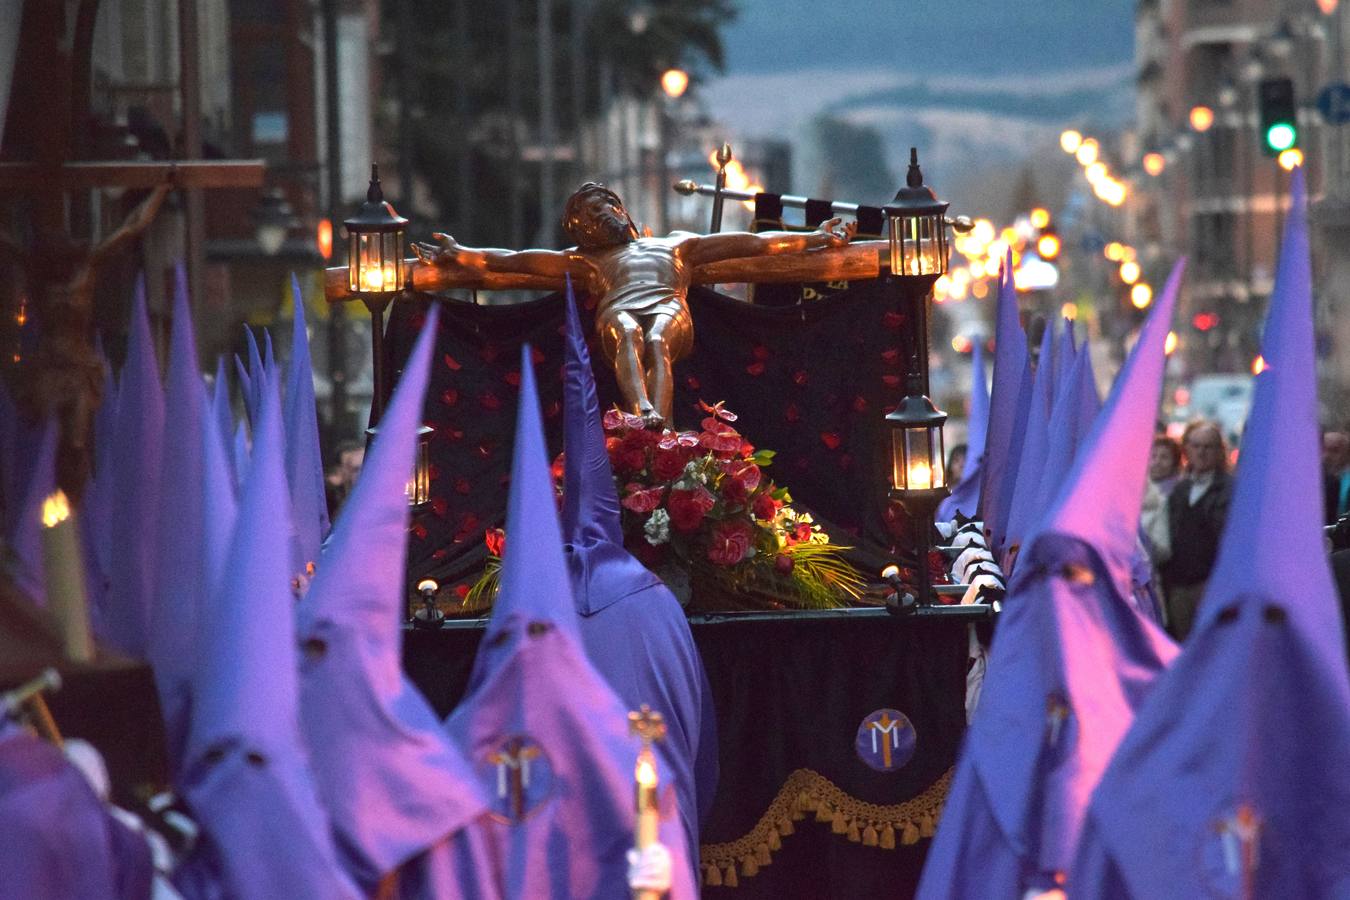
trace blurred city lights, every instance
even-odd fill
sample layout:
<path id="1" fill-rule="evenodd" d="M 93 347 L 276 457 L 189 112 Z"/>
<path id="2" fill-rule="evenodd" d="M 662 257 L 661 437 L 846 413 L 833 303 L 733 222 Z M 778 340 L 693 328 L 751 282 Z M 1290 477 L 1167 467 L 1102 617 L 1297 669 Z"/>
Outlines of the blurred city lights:
<path id="1" fill-rule="evenodd" d="M 1098 160 L 1099 146 L 1096 139 L 1088 138 L 1083 140 L 1077 149 L 1075 155 L 1078 162 L 1084 166 L 1089 166 Z"/>
<path id="2" fill-rule="evenodd" d="M 1084 173 L 1089 184 L 1096 185 L 1101 181 L 1109 176 L 1109 172 L 1106 165 L 1099 161 L 1091 164 L 1086 167 Z"/>
<path id="3" fill-rule="evenodd" d="M 1037 252 L 1043 259 L 1048 260 L 1056 258 L 1059 254 L 1061 246 L 1058 236 L 1054 234 L 1043 234 L 1037 242 Z"/>
<path id="4" fill-rule="evenodd" d="M 688 73 L 678 68 L 671 68 L 663 73 L 660 80 L 662 89 L 669 98 L 677 99 L 683 95 L 687 89 L 690 81 Z"/>
<path id="5" fill-rule="evenodd" d="M 1081 133 L 1075 130 L 1065 130 L 1060 137 L 1060 143 L 1064 152 L 1072 154 L 1078 150 L 1082 143 L 1083 139 Z"/>
<path id="6" fill-rule="evenodd" d="M 1252 361 L 1251 370 L 1253 375 L 1259 375 L 1268 368 L 1268 366 L 1263 356 L 1259 355 Z"/>
<path id="7" fill-rule="evenodd" d="M 1142 162 L 1143 167 L 1146 173 L 1151 176 L 1156 177 L 1162 174 L 1166 167 L 1166 159 L 1161 153 L 1151 152 L 1144 155 Z"/>
<path id="8" fill-rule="evenodd" d="M 1029 217 L 1031 225 L 1037 229 L 1043 229 L 1049 224 L 1050 218 L 1050 214 L 1046 209 L 1038 207 L 1032 210 Z"/>
<path id="9" fill-rule="evenodd" d="M 1197 132 L 1205 132 L 1214 124 L 1214 112 L 1210 107 L 1202 105 L 1197 105 L 1190 110 L 1189 117 L 1189 121 L 1192 128 Z"/>
<path id="10" fill-rule="evenodd" d="M 1106 244 L 1104 250 L 1104 254 L 1107 259 L 1114 262 L 1119 262 L 1124 258 L 1123 253 L 1123 245 L 1119 242 L 1113 241 Z"/>
<path id="11" fill-rule="evenodd" d="M 1170 356 L 1177 348 L 1179 342 L 1179 338 L 1175 331 L 1169 331 L 1165 339 L 1164 350 L 1166 355 Z M 1181 393 L 1180 388 L 1177 393 L 1178 403 L 1184 405 L 1189 399 L 1189 393 L 1186 394 L 1187 400 L 1182 402 L 1180 399 Z"/>
<path id="12" fill-rule="evenodd" d="M 1140 266 L 1136 261 L 1124 261 L 1120 266 L 1119 271 L 1120 278 L 1126 285 L 1131 285 L 1138 281 L 1141 274 Z"/>
<path id="13" fill-rule="evenodd" d="M 1304 160 L 1304 156 L 1301 150 L 1295 147 L 1282 151 L 1277 158 L 1278 163 L 1283 170 L 1290 171 L 1302 164 Z"/>
<path id="14" fill-rule="evenodd" d="M 1065 302 L 1061 308 L 1061 317 L 1068 320 L 1076 320 L 1078 315 L 1078 308 L 1076 303 L 1070 302 Z"/>
<path id="15" fill-rule="evenodd" d="M 1153 293 L 1151 288 L 1146 282 L 1138 282 L 1132 288 L 1130 294 L 1130 299 L 1133 306 L 1138 309 L 1145 309 L 1151 304 L 1153 297 Z"/>

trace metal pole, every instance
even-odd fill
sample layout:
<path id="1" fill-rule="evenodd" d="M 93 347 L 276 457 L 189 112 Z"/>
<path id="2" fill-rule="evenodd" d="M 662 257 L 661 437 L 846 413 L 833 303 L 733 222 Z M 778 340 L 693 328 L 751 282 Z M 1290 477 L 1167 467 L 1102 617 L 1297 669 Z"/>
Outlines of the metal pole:
<path id="1" fill-rule="evenodd" d="M 386 393 L 385 376 L 384 333 L 384 316 L 389 300 L 384 298 L 375 300 L 365 296 L 364 302 L 371 315 L 371 338 L 373 381 L 373 388 L 368 427 L 372 429 L 376 428 L 382 416 Z"/>
<path id="2" fill-rule="evenodd" d="M 200 99 L 201 95 L 198 12 L 196 0 L 178 0 L 180 73 L 179 81 L 183 135 L 183 159 L 201 159 L 202 150 Z M 202 323 L 201 308 L 205 259 L 204 252 L 204 201 L 202 188 L 187 188 L 185 192 L 185 251 L 190 303 L 198 312 L 195 320 Z"/>
<path id="3" fill-rule="evenodd" d="M 510 244 L 513 248 L 524 244 L 524 198 L 520 183 L 521 167 L 518 127 L 521 115 L 520 78 L 518 55 L 518 30 L 517 0 L 505 0 L 504 12 L 507 22 L 507 93 L 508 119 L 511 130 L 510 138 L 510 161 L 508 167 L 508 180 Z"/>
<path id="4" fill-rule="evenodd" d="M 537 246 L 549 247 L 554 244 L 553 212 L 555 193 L 555 150 L 554 89 L 553 71 L 554 67 L 552 0 L 537 0 L 537 50 L 539 109 L 539 139 L 541 146 L 539 213 L 535 241 Z"/>
<path id="5" fill-rule="evenodd" d="M 457 141 L 456 160 L 456 190 L 455 195 L 458 206 L 456 213 L 457 233 L 468 233 L 471 229 L 475 214 L 472 168 L 473 156 L 473 145 L 467 140 Z M 455 19 L 454 51 L 457 59 L 468 59 L 470 54 L 468 0 L 455 0 Z M 453 104 L 454 119 L 462 135 L 470 133 L 470 115 L 469 82 L 468 78 L 457 78 L 454 85 Z"/>
<path id="6" fill-rule="evenodd" d="M 336 229 L 343 218 L 342 173 L 337 25 L 338 21 L 338 0 L 321 0 L 321 10 L 324 56 L 325 114 L 325 138 L 327 162 L 327 205 L 330 220 Z M 347 387 L 347 315 L 344 303 L 334 303 L 329 306 L 328 354 L 331 391 L 331 426 L 336 434 L 347 434 L 350 430 Z"/>

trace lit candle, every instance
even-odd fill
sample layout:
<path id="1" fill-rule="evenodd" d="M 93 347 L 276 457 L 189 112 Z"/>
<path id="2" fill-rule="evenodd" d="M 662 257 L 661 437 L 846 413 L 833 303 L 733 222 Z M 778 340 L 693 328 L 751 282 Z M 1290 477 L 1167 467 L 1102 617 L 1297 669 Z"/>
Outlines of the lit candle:
<path id="1" fill-rule="evenodd" d="M 93 657 L 93 647 L 90 632 L 84 571 L 79 544 L 77 523 L 66 495 L 59 489 L 44 500 L 42 511 L 42 543 L 48 605 L 62 633 L 67 657 L 74 661 L 90 661 Z"/>
<path id="2" fill-rule="evenodd" d="M 932 473 L 931 469 L 928 465 L 921 462 L 916 462 L 911 465 L 909 469 L 908 484 L 908 489 L 927 489 L 932 487 Z"/>
<path id="3" fill-rule="evenodd" d="M 652 742 L 665 738 L 666 727 L 662 716 L 644 704 L 639 711 L 628 713 L 630 733 L 637 735 L 642 742 L 635 768 L 636 802 L 637 821 L 635 835 L 635 847 L 639 852 L 659 843 L 659 807 L 658 792 L 659 780 L 655 757 L 651 750 Z M 636 900 L 658 900 L 661 892 L 653 890 L 634 890 L 633 895 Z"/>

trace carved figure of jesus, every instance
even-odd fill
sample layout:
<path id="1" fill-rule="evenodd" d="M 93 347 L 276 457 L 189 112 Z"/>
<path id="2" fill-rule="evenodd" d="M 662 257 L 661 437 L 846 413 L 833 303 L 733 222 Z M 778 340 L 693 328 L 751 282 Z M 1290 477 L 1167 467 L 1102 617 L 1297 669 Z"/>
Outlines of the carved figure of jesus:
<path id="1" fill-rule="evenodd" d="M 614 368 L 625 406 L 654 427 L 673 426 L 673 365 L 692 349 L 693 327 L 686 299 L 694 267 L 722 260 L 804 252 L 845 246 L 856 232 L 856 222 L 841 226 L 838 217 L 822 223 L 815 232 L 724 233 L 705 235 L 677 231 L 665 237 L 641 236 L 617 194 L 603 185 L 589 181 L 572 194 L 566 204 L 561 225 L 577 246 L 561 251 L 533 249 L 518 251 L 464 247 L 448 235 L 436 234 L 438 244 L 420 244 L 413 248 L 422 262 L 451 269 L 571 278 L 598 300 L 595 321 L 603 352 Z"/>

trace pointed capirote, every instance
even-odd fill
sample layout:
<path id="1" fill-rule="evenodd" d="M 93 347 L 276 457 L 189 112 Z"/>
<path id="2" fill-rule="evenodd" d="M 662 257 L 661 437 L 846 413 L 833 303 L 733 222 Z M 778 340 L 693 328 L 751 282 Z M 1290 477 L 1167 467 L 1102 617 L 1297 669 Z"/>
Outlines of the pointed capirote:
<path id="1" fill-rule="evenodd" d="M 165 419 L 164 395 L 148 321 L 143 275 L 137 281 L 128 348 L 119 383 L 117 419 L 113 446 L 111 519 L 118 538 L 109 560 L 109 588 L 93 618 L 100 636 L 122 652 L 140 659 L 147 656 L 152 602 L 156 594 L 159 500 L 165 474 L 162 466 Z"/>
<path id="2" fill-rule="evenodd" d="M 684 610 L 669 589 L 623 546 L 621 515 L 604 434 L 591 363 L 569 279 L 567 287 L 564 386 L 565 475 L 562 520 L 573 593 L 581 620 L 581 632 L 590 661 L 630 709 L 645 703 L 663 712 L 667 726 L 666 747 L 690 846 L 698 845 L 698 823 L 710 805 L 718 777 L 716 725 L 711 692 Z"/>
<path id="3" fill-rule="evenodd" d="M 627 709 L 589 661 L 583 646 L 565 558 L 537 397 L 530 346 L 522 348 L 522 375 L 500 590 L 471 674 L 468 694 L 447 720 L 446 730 L 474 766 L 493 810 L 464 829 L 466 846 L 479 848 L 462 870 L 481 878 L 487 872 L 505 897 L 627 897 L 625 850 L 631 845 L 635 818 L 632 774 L 638 745 L 627 733 Z M 697 897 L 695 866 L 679 816 L 667 807 L 658 835 L 672 855 L 672 898 Z M 671 771 L 663 747 L 655 748 L 661 772 Z M 520 763 L 528 763 L 529 779 L 514 777 Z M 675 792 L 666 790 L 666 801 L 673 807 Z"/>
<path id="4" fill-rule="evenodd" d="M 306 563 L 318 561 L 321 543 L 330 531 L 317 419 L 317 413 L 303 296 L 297 278 L 292 274 L 291 283 L 294 309 L 292 346 L 285 391 L 286 464 L 297 539 L 296 568 L 301 571 Z"/>
<path id="5" fill-rule="evenodd" d="M 1012 572 L 1015 552 L 1031 527 L 1045 511 L 1037 507 L 1037 499 L 1043 470 L 1050 441 L 1049 424 L 1054 388 L 1053 331 L 1048 321 L 1042 335 L 1039 358 L 1033 382 L 1032 399 L 1024 429 L 1023 442 L 1007 525 L 1004 570 Z"/>
<path id="6" fill-rule="evenodd" d="M 1024 425 L 1030 406 L 1031 380 L 1026 338 L 1019 320 L 1017 298 L 1012 278 L 1012 261 L 1010 250 L 1001 273 L 996 310 L 994 363 L 989 418 L 979 503 L 990 548 L 998 553 L 1002 548 L 1019 463 Z"/>
<path id="7" fill-rule="evenodd" d="M 974 517 L 979 509 L 980 487 L 983 479 L 984 461 L 990 414 L 990 396 L 984 362 L 983 342 L 976 340 L 972 353 L 972 380 L 966 460 L 962 478 L 952 489 L 952 494 L 941 502 L 935 520 L 943 523 L 953 520 L 958 513 L 968 517 Z"/>
<path id="8" fill-rule="evenodd" d="M 165 726 L 166 746 L 171 768 L 177 772 L 187 740 L 190 684 L 194 665 L 198 610 L 211 599 L 206 574 L 206 508 L 200 493 L 206 484 L 204 435 L 207 412 L 198 360 L 185 271 L 180 262 L 176 272 L 173 314 L 166 379 L 162 466 L 173 473 L 178 489 L 161 491 L 157 515 L 158 539 L 156 590 L 150 616 L 149 658 L 153 668 Z"/>
<path id="9" fill-rule="evenodd" d="M 1097 546 L 1114 574 L 1122 575 L 1122 586 L 1135 550 L 1149 447 L 1152 443 L 1166 361 L 1165 340 L 1171 325 L 1185 265 L 1184 259 L 1175 265 L 1156 304 L 1142 327 L 1134 350 L 1116 379 L 1110 395 L 1076 457 L 1073 470 L 1042 523 L 1041 527 L 1081 538 Z"/>
<path id="10" fill-rule="evenodd" d="M 1350 896 L 1350 820 L 1344 813 L 1350 798 L 1350 688 L 1338 598 L 1321 542 L 1322 502 L 1312 283 L 1303 172 L 1297 169 L 1291 179 L 1291 202 L 1262 342 L 1266 368 L 1256 377 L 1226 525 L 1214 568 L 1183 652 L 1150 695 L 1094 795 L 1084 844 L 1069 880 L 1071 896 L 1225 896 L 1310 898 Z"/>
<path id="11" fill-rule="evenodd" d="M 247 355 L 247 366 L 236 356 L 235 363 L 247 416 L 251 425 L 255 422 L 264 388 L 266 369 L 252 328 L 245 324 Z"/>
<path id="12" fill-rule="evenodd" d="M 1024 540 L 992 647 L 981 702 L 968 731 L 947 805 L 918 890 L 920 898 L 1018 897 L 1062 886 L 1082 838 L 1088 798 L 1157 678 L 1175 658 L 1177 647 L 1155 623 L 1141 615 L 1132 603 L 1128 564 L 1134 545 L 1134 522 L 1125 527 L 1123 536 L 1081 528 L 1077 509 L 1066 511 L 1060 504 L 1065 497 L 1117 512 L 1133 504 L 1136 521 L 1162 378 L 1163 347 L 1175 303 L 1179 268 L 1145 326 L 1087 443 L 1078 456 L 1051 510 Z M 1124 571 L 1111 562 L 1126 548 Z"/>
<path id="13" fill-rule="evenodd" d="M 254 449 L 222 577 L 213 601 L 200 609 L 190 729 L 179 785 L 203 829 L 204 839 L 189 866 L 204 868 L 220 880 L 227 896 L 254 897 L 354 898 L 361 895 L 340 868 L 327 814 L 317 796 L 299 726 L 299 669 L 289 544 L 289 504 L 284 468 L 284 440 L 277 383 L 265 383 L 258 414 Z"/>
<path id="14" fill-rule="evenodd" d="M 564 442 L 565 454 L 562 526 L 573 574 L 574 593 L 580 615 L 592 615 L 631 593 L 662 585 L 659 579 L 623 548 L 620 506 L 604 434 L 591 364 L 569 279 L 566 304 L 566 354 L 564 368 Z"/>
<path id="15" fill-rule="evenodd" d="M 402 622 L 406 615 L 406 559 L 410 510 L 405 490 L 415 453 L 440 310 L 433 308 L 406 364 L 353 491 L 347 499 L 314 578 L 298 609 L 299 636 L 308 658 L 301 675 L 301 714 L 305 737 L 311 749 L 319 792 L 330 812 L 345 864 L 358 883 L 373 891 L 383 878 L 427 853 L 450 854 L 447 843 L 465 824 L 486 812 L 486 799 L 471 768 L 446 734 L 433 710 L 401 669 Z"/>
<path id="16" fill-rule="evenodd" d="M 210 413 L 216 420 L 215 432 L 223 436 L 224 445 L 228 450 L 234 431 L 234 417 L 231 403 L 229 378 L 223 355 L 217 358 L 215 374 L 211 389 Z"/>

